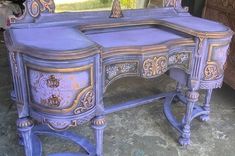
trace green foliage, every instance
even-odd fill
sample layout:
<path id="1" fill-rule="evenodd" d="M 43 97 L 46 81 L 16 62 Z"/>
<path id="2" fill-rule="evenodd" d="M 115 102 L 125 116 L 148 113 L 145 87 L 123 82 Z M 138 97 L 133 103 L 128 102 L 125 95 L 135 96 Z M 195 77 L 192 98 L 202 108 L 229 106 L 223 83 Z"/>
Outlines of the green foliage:
<path id="1" fill-rule="evenodd" d="M 93 10 L 101 10 L 110 9 L 112 4 L 112 0 L 90 0 L 86 1 L 80 2 L 68 4 L 60 4 L 56 5 L 56 12 L 71 11 L 76 11 Z"/>
<path id="2" fill-rule="evenodd" d="M 136 0 L 120 0 L 122 8 L 126 8 L 131 9 L 136 8 Z"/>
<path id="3" fill-rule="evenodd" d="M 76 11 L 93 10 L 111 10 L 111 8 L 113 0 L 86 0 L 88 1 L 76 2 L 78 3 L 64 4 L 60 4 L 56 5 L 56 12 L 71 11 Z M 136 1 L 138 0 L 120 0 L 121 4 L 121 7 L 124 9 L 131 9 L 136 8 Z"/>

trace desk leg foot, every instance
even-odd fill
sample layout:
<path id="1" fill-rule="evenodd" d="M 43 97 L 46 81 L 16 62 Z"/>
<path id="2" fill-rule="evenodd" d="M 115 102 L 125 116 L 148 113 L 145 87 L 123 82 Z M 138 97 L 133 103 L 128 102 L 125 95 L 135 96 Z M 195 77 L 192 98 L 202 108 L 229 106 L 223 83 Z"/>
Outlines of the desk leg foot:
<path id="1" fill-rule="evenodd" d="M 20 135 L 22 138 L 23 143 L 25 151 L 25 155 L 28 156 L 33 156 L 33 149 L 32 138 L 33 134 L 32 133 L 32 129 L 34 125 L 32 119 L 28 118 L 22 118 L 17 120 L 17 127 L 19 128 L 17 128 L 20 134 Z"/>
<path id="2" fill-rule="evenodd" d="M 97 117 L 93 120 L 92 127 L 93 127 L 95 131 L 96 147 L 96 156 L 103 156 L 103 136 L 104 130 L 106 126 L 106 121 L 104 116 L 99 116 L 101 117 Z"/>
<path id="3" fill-rule="evenodd" d="M 210 117 L 209 115 L 210 113 L 210 104 L 212 93 L 212 89 L 208 89 L 206 94 L 205 101 L 203 107 L 204 110 L 209 112 L 208 113 L 208 114 L 201 115 L 199 118 L 201 121 L 205 122 L 209 121 Z"/>
<path id="4" fill-rule="evenodd" d="M 199 93 L 196 91 L 188 91 L 186 94 L 187 101 L 187 105 L 186 108 L 187 106 L 185 117 L 185 121 L 184 119 L 183 126 L 181 136 L 179 139 L 179 143 L 183 146 L 186 146 L 190 144 L 190 126 L 192 119 L 193 111 L 195 103 L 197 102 L 199 97 Z"/>

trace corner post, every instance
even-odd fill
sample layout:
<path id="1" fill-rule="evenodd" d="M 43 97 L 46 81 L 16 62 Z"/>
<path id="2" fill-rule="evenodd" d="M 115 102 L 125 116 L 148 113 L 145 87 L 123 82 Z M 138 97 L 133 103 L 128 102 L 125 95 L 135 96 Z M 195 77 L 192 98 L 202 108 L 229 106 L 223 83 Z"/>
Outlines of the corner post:
<path id="1" fill-rule="evenodd" d="M 33 156 L 33 150 L 32 133 L 32 129 L 34 126 L 33 120 L 27 117 L 25 118 L 21 118 L 17 120 L 17 128 L 23 140 L 24 147 L 25 151 L 25 155 L 28 156 Z"/>
<path id="2" fill-rule="evenodd" d="M 196 91 L 187 91 L 186 94 L 187 102 L 187 106 L 186 111 L 185 120 L 183 124 L 181 137 L 179 138 L 179 142 L 182 146 L 186 146 L 190 144 L 190 136 L 191 130 L 190 130 L 192 118 L 193 110 L 195 103 L 198 101 L 199 95 L 200 94 Z"/>
<path id="3" fill-rule="evenodd" d="M 104 116 L 99 116 L 101 117 L 96 117 L 94 120 L 93 118 L 92 127 L 95 131 L 96 148 L 96 153 L 97 155 L 95 156 L 103 156 L 103 140 L 104 130 L 106 126 L 106 121 Z"/>
<path id="4" fill-rule="evenodd" d="M 201 115 L 200 118 L 201 121 L 206 121 L 204 122 L 209 121 L 210 117 L 210 103 L 213 89 L 212 91 L 212 89 L 208 89 L 207 91 L 206 89 L 206 94 L 204 103 L 203 108 L 204 110 L 208 112 L 208 114 Z"/>

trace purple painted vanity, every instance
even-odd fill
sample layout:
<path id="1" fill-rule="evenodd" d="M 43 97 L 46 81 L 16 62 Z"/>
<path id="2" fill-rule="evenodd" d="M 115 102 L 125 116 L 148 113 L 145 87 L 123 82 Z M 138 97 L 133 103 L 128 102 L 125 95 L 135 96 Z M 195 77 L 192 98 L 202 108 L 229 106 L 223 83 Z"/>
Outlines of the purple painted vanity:
<path id="1" fill-rule="evenodd" d="M 165 8 L 130 10 L 120 11 L 119 2 L 115 0 L 111 16 L 109 11 L 61 13 L 52 13 L 54 9 L 54 4 L 52 0 L 26 0 L 25 5 L 26 9 L 24 15 L 19 18 L 11 17 L 12 26 L 5 31 L 5 39 L 9 52 L 14 88 L 15 101 L 17 105 L 19 118 L 17 124 L 21 140 L 25 148 L 26 156 L 41 156 L 42 146 L 37 134 L 52 135 L 69 139 L 84 148 L 87 153 L 66 153 L 52 154 L 59 156 L 65 155 L 70 156 L 76 155 L 103 156 L 103 132 L 106 125 L 105 117 L 111 113 L 150 103 L 160 99 L 164 100 L 164 112 L 169 122 L 180 134 L 179 143 L 184 146 L 190 144 L 190 123 L 195 117 L 205 121 L 209 120 L 210 100 L 213 89 L 221 87 L 223 80 L 223 74 L 229 46 L 233 33 L 229 28 L 219 23 L 193 17 L 181 6 L 181 0 L 165 0 Z M 167 72 L 178 82 L 177 88 L 174 92 L 163 93 L 153 96 L 121 103 L 114 106 L 104 107 L 103 100 L 103 95 L 106 90 L 115 80 L 129 76 L 136 76 L 148 79 L 157 77 Z M 95 146 L 85 138 L 66 131 L 70 127 L 77 126 L 86 122 L 92 122 L 96 141 Z M 177 120 L 171 111 L 172 101 L 178 99 L 187 108 L 182 121 Z M 207 95 L 203 104 L 197 103 L 200 89 L 207 90 Z M 187 91 L 183 92 L 181 87 L 186 87 Z"/>

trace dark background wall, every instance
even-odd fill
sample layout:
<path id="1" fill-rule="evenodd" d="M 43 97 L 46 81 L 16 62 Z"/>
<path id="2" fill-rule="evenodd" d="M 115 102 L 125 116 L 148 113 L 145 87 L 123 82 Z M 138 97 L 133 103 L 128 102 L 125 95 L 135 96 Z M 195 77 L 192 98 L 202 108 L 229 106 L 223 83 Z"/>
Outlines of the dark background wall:
<path id="1" fill-rule="evenodd" d="M 203 10 L 205 2 L 205 0 L 183 0 L 182 3 L 183 6 L 189 6 L 189 12 L 193 15 L 199 17 L 201 17 Z"/>

